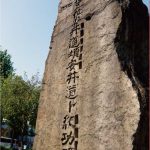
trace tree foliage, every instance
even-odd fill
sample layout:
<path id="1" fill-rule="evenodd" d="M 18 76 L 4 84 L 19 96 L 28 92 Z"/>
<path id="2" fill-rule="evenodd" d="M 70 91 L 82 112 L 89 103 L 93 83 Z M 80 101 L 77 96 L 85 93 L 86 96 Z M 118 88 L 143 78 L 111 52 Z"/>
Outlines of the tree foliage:
<path id="1" fill-rule="evenodd" d="M 2 86 L 1 95 L 1 103 L 2 101 L 1 110 L 4 118 L 7 119 L 8 123 L 13 130 L 16 135 L 22 135 L 22 136 L 27 134 L 28 125 L 28 121 L 34 128 L 36 122 L 36 118 L 37 114 L 39 98 L 40 94 L 40 86 L 39 81 L 37 75 L 33 76 L 31 80 L 24 80 L 21 76 L 13 75 L 5 79 Z"/>
<path id="2" fill-rule="evenodd" d="M 7 53 L 7 50 L 1 50 L 0 48 L 0 76 L 4 78 L 6 78 L 14 72 L 13 63 L 11 60 L 11 58 L 10 54 Z"/>

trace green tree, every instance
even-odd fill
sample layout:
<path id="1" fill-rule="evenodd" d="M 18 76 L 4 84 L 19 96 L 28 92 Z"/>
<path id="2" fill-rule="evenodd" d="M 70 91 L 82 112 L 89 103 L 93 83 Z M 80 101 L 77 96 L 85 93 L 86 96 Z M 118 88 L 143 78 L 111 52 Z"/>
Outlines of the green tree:
<path id="1" fill-rule="evenodd" d="M 2 92 L 1 96 L 2 104 L 1 108 L 3 115 L 4 118 L 7 119 L 8 123 L 13 130 L 13 136 L 11 137 L 17 137 L 19 134 L 22 138 L 25 135 L 27 135 L 28 129 L 28 121 L 32 127 L 35 127 L 37 113 L 38 107 L 39 98 L 40 94 L 40 86 L 39 81 L 37 75 L 33 76 L 31 80 L 24 80 L 21 76 L 13 75 L 5 79 L 2 86 Z"/>
<path id="2" fill-rule="evenodd" d="M 8 76 L 13 74 L 14 73 L 13 62 L 12 63 L 10 54 L 7 53 L 7 50 L 3 50 L 2 46 L 0 44 L 0 100 L 1 98 L 1 90 L 3 89 L 1 89 L 4 79 L 6 79 Z M 1 121 L 0 123 L 2 123 L 3 115 L 2 110 L 0 113 L 0 121 Z M 0 102 L 0 109 L 1 107 L 1 100 Z"/>
<path id="3" fill-rule="evenodd" d="M 7 53 L 7 50 L 1 50 L 3 48 L 0 48 L 0 74 L 1 77 L 6 78 L 10 75 L 12 75 L 13 71 L 14 73 L 13 62 L 11 61 L 11 57 L 10 54 Z"/>

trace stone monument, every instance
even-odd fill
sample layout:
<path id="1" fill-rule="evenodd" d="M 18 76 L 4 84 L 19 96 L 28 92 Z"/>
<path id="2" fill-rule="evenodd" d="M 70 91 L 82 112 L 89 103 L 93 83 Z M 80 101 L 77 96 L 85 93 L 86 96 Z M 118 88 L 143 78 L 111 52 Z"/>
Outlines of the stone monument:
<path id="1" fill-rule="evenodd" d="M 133 150 L 148 150 L 148 35 L 148 10 L 141 0 L 61 0 L 59 5 L 58 16 L 51 40 L 49 54 L 47 58 L 39 107 L 36 129 L 36 133 L 33 150 Z"/>

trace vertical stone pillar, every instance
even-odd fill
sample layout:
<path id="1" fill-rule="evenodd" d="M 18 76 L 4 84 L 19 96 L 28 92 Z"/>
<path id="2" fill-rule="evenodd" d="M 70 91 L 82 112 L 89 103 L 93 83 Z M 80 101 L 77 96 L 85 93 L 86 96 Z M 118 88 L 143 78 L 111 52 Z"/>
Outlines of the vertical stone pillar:
<path id="1" fill-rule="evenodd" d="M 148 12 L 146 6 L 139 0 L 132 1 L 128 0 L 61 0 L 59 7 L 58 16 L 51 41 L 49 54 L 47 58 L 40 101 L 36 129 L 36 133 L 33 150 L 133 150 L 148 150 Z"/>

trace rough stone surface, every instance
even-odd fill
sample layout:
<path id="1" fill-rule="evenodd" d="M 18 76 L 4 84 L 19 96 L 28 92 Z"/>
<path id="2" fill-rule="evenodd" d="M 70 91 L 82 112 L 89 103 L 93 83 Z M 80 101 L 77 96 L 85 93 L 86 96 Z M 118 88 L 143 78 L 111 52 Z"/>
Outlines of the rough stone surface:
<path id="1" fill-rule="evenodd" d="M 75 139 L 78 141 L 77 150 L 148 150 L 148 65 L 148 14 L 146 6 L 139 0 L 130 1 L 126 0 L 82 0 L 80 3 L 80 7 L 82 11 L 80 17 L 79 24 L 84 23 L 84 29 L 82 59 L 82 69 L 75 67 L 79 77 L 77 83 L 77 102 L 72 114 L 78 114 L 78 138 Z M 66 97 L 67 78 L 68 72 L 67 68 L 69 59 L 68 57 L 70 34 L 73 22 L 73 13 L 76 7 L 73 0 L 60 0 L 58 16 L 52 37 L 50 47 L 50 51 L 46 63 L 45 72 L 44 76 L 39 108 L 36 129 L 36 135 L 33 150 L 69 150 L 69 144 L 65 147 L 62 143 L 62 135 L 64 131 L 62 125 L 64 116 L 68 114 L 68 104 L 69 100 Z M 69 135 L 69 130 L 66 130 Z"/>

